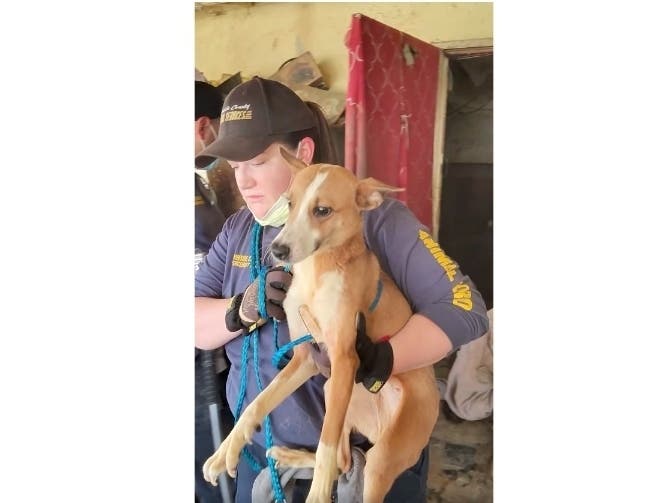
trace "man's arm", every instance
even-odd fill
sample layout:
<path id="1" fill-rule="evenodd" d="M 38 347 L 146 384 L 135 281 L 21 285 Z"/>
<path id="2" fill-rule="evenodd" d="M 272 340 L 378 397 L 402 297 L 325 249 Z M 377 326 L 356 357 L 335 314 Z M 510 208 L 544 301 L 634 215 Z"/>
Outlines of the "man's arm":
<path id="1" fill-rule="evenodd" d="M 230 303 L 230 299 L 220 299 L 204 297 L 195 297 L 195 346 L 204 350 L 209 350 L 217 348 L 225 344 L 234 338 L 241 334 L 241 330 L 234 332 L 228 331 L 226 327 L 226 311 Z"/>

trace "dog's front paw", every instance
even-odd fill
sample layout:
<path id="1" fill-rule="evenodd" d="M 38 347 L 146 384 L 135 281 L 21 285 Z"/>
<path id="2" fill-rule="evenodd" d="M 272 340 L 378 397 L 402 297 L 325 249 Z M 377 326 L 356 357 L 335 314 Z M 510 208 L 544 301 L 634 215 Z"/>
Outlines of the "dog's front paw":
<path id="1" fill-rule="evenodd" d="M 226 470 L 226 456 L 228 443 L 227 445 L 227 438 L 215 452 L 215 453 L 206 460 L 203 466 L 203 478 L 207 481 L 215 486 L 217 486 L 218 476 Z M 228 470 L 229 474 L 230 474 L 230 470 Z M 234 476 L 234 474 L 230 475 Z"/>
<path id="2" fill-rule="evenodd" d="M 232 477 L 236 477 L 236 468 L 239 462 L 240 454 L 245 444 L 251 444 L 253 433 L 255 430 L 255 423 L 249 414 L 243 414 L 228 436 L 221 444 L 214 454 L 207 460 L 203 466 L 203 477 L 213 485 L 217 485 L 217 479 L 219 475 L 225 471 Z"/>
<path id="3" fill-rule="evenodd" d="M 225 441 L 228 443 L 226 457 L 226 464 L 228 467 L 228 471 L 232 477 L 231 471 L 238 465 L 240 454 L 245 445 L 252 443 L 253 434 L 259 426 L 259 422 L 254 419 L 252 412 L 248 409 L 241 416 L 239 420 Z"/>

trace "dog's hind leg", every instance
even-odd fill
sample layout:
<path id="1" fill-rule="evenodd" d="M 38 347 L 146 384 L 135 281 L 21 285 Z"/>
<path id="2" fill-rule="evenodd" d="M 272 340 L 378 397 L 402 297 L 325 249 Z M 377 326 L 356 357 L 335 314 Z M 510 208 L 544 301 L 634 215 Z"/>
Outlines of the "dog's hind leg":
<path id="1" fill-rule="evenodd" d="M 282 446 L 274 446 L 267 450 L 266 455 L 273 458 L 277 461 L 277 465 L 281 467 L 296 468 L 314 468 L 315 464 L 315 453 L 310 451 L 299 449 L 293 449 Z"/>
<path id="2" fill-rule="evenodd" d="M 382 438 L 380 442 L 374 445 L 366 454 L 366 462 L 364 470 L 364 486 L 363 503 L 382 503 L 390 490 L 396 478 L 409 466 L 406 460 L 396 454 Z M 401 446 L 395 445 L 395 449 L 401 450 Z"/>
<path id="3" fill-rule="evenodd" d="M 364 503 L 381 503 L 391 488 L 397 477 L 404 471 L 416 464 L 424 448 L 428 443 L 430 438 L 432 413 L 427 412 L 423 415 L 427 418 L 417 418 L 417 410 L 413 407 L 405 406 L 400 409 L 391 422 L 383 431 L 380 437 L 371 449 L 367 452 L 364 476 Z"/>
<path id="4" fill-rule="evenodd" d="M 266 455 L 275 459 L 278 466 L 288 468 L 314 468 L 316 460 L 315 453 L 313 452 L 301 449 L 293 449 L 282 446 L 274 446 L 267 450 Z M 351 466 L 351 450 L 349 440 L 349 432 L 343 432 L 338 451 L 338 465 L 341 472 L 347 472 Z"/>

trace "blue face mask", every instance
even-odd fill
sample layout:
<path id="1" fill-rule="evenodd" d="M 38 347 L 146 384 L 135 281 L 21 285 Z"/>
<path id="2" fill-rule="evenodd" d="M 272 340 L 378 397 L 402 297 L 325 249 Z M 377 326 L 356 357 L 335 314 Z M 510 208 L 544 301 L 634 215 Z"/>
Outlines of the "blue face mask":
<path id="1" fill-rule="evenodd" d="M 216 158 L 215 160 L 203 168 L 200 168 L 204 171 L 209 171 L 213 169 L 219 164 L 220 160 L 220 158 Z"/>

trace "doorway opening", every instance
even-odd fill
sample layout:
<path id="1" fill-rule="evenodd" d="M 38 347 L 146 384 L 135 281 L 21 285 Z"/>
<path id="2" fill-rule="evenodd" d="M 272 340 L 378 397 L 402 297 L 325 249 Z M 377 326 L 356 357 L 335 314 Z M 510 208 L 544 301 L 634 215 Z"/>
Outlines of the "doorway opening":
<path id="1" fill-rule="evenodd" d="M 488 309 L 493 308 L 493 55 L 491 50 L 483 54 L 464 51 L 445 51 L 449 59 L 449 86 L 447 102 L 444 155 L 442 170 L 442 189 L 440 197 L 440 220 L 438 242 L 447 254 L 456 261 L 475 284 L 482 295 Z"/>

